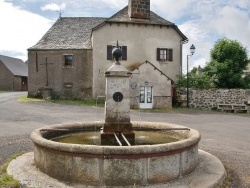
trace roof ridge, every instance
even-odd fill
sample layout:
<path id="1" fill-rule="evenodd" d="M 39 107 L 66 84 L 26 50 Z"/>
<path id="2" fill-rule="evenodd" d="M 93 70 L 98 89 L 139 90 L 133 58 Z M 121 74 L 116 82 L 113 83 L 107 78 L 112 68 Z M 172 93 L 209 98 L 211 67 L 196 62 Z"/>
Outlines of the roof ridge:
<path id="1" fill-rule="evenodd" d="M 4 55 L 1 55 L 0 53 L 0 58 L 1 60 L 1 56 L 5 58 L 14 59 L 24 61 L 22 59 L 8 56 Z"/>
<path id="2" fill-rule="evenodd" d="M 13 75 L 20 76 L 28 76 L 28 67 L 23 60 L 18 58 L 2 55 L 0 55 L 0 60 L 3 64 Z"/>
<path id="3" fill-rule="evenodd" d="M 89 18 L 100 19 L 106 19 L 109 17 L 83 17 L 77 16 L 79 17 L 61 17 L 56 20 L 63 19 L 79 19 L 80 17 L 80 19 L 84 18 L 91 19 Z"/>
<path id="4" fill-rule="evenodd" d="M 114 14 L 105 21 L 106 22 L 116 22 L 133 23 L 139 23 L 155 25 L 175 25 L 174 23 L 169 21 L 155 13 L 156 12 L 150 11 L 150 18 L 149 20 L 145 19 L 145 22 L 141 21 L 139 21 L 136 19 L 131 19 L 128 14 L 128 5 L 122 9 Z"/>
<path id="5" fill-rule="evenodd" d="M 167 20 L 164 18 L 155 13 L 156 12 L 150 11 L 150 18 L 152 15 L 151 13 L 153 13 L 153 15 L 159 18 L 170 23 L 170 25 L 176 25 L 174 23 L 169 21 L 170 20 Z"/>
<path id="6" fill-rule="evenodd" d="M 128 5 L 126 6 L 114 14 L 105 21 L 107 21 L 115 17 L 120 14 L 120 13 L 124 11 L 124 9 L 128 8 Z"/>
<path id="7" fill-rule="evenodd" d="M 42 37 L 37 43 L 28 49 L 29 50 L 46 49 L 91 49 L 91 43 L 90 39 L 92 29 L 101 23 L 102 23 L 108 18 L 96 17 L 62 17 L 57 19 L 55 23 L 52 26 Z"/>

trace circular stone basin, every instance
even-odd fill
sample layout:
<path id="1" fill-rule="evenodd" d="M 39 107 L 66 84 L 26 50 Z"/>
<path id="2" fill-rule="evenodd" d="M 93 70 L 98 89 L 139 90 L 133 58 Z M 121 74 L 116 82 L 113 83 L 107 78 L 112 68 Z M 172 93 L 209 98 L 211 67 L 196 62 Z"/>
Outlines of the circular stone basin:
<path id="1" fill-rule="evenodd" d="M 63 130 L 70 130 L 66 133 L 85 130 L 87 131 L 100 130 L 104 123 L 102 122 L 82 122 L 84 123 L 61 124 L 49 126 L 33 131 L 31 135 L 35 147 L 34 152 L 34 159 L 36 167 L 46 174 L 59 180 L 73 184 L 78 184 L 90 186 L 122 186 L 147 185 L 167 182 L 173 180 L 190 173 L 196 168 L 198 161 L 198 143 L 200 140 L 200 133 L 192 128 L 190 131 L 182 130 L 175 131 L 177 135 L 185 135 L 186 138 L 175 142 L 149 145 L 119 146 L 113 146 L 89 145 L 62 143 L 50 140 L 66 134 Z M 145 122 L 131 122 L 134 129 L 148 130 L 184 128 L 183 126 L 165 123 Z"/>

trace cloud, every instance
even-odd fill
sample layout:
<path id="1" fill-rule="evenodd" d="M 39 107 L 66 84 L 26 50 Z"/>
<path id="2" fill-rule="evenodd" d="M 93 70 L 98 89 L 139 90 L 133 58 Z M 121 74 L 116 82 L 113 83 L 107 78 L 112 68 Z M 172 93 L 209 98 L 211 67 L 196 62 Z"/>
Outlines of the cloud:
<path id="1" fill-rule="evenodd" d="M 48 4 L 42 7 L 41 6 L 41 10 L 46 11 L 47 10 L 52 11 L 56 11 L 65 10 L 66 6 L 66 5 L 67 4 L 63 3 L 60 5 L 53 3 L 49 4 Z"/>
<path id="2" fill-rule="evenodd" d="M 218 15 L 216 20 L 214 20 L 214 25 L 215 31 L 224 36 L 228 38 L 240 41 L 241 43 L 245 45 L 249 45 L 250 43 L 250 39 L 249 35 L 250 31 L 250 17 L 248 12 L 240 10 L 240 9 L 234 7 L 226 6 L 227 7 L 223 7 Z"/>
<path id="3" fill-rule="evenodd" d="M 196 0 L 178 0 L 178 4 L 176 0 L 153 0 L 155 1 L 151 1 L 151 5 L 152 9 L 160 11 L 161 14 L 167 19 L 175 19 L 179 18 L 183 15 L 188 14 L 192 5 Z"/>
<path id="4" fill-rule="evenodd" d="M 118 0 L 120 1 L 114 0 L 91 0 L 91 4 L 89 0 L 73 0 L 69 2 L 67 1 L 66 3 L 67 9 L 64 13 L 65 16 L 73 16 L 77 17 L 81 16 L 92 17 L 109 17 L 124 7 L 128 4 L 128 0 Z"/>
<path id="5" fill-rule="evenodd" d="M 166 19 L 175 23 L 177 22 L 181 31 L 189 38 L 189 43 L 183 46 L 183 67 L 186 68 L 186 55 L 189 54 L 189 48 L 193 43 L 196 47 L 196 52 L 190 62 L 190 67 L 199 65 L 204 66 L 210 59 L 210 51 L 213 47 L 216 41 L 221 38 L 226 37 L 230 39 L 237 40 L 245 46 L 250 47 L 250 39 L 249 35 L 250 31 L 250 0 L 237 0 L 239 1 L 231 0 L 198 0 L 200 1 L 193 0 L 187 1 L 181 0 L 177 3 L 173 0 L 155 0 L 151 1 L 152 7 L 158 14 Z"/>
<path id="6" fill-rule="evenodd" d="M 193 43 L 194 44 L 196 48 L 196 50 L 194 54 L 190 59 L 189 64 L 189 70 L 191 70 L 194 66 L 197 67 L 199 65 L 203 67 L 209 59 L 210 54 L 210 50 L 213 46 L 213 40 L 212 42 L 210 38 L 211 38 L 210 33 L 208 33 L 206 29 L 199 26 L 202 24 L 200 20 L 191 20 L 193 21 L 188 21 L 179 26 L 180 30 L 189 38 L 189 43 L 183 45 L 183 72 L 185 75 L 186 71 L 186 63 L 187 55 L 190 55 L 190 47 Z"/>
<path id="7" fill-rule="evenodd" d="M 186 55 L 189 54 L 189 48 L 193 43 L 196 47 L 196 52 L 190 62 L 190 68 L 197 64 L 203 65 L 210 60 L 210 51 L 217 40 L 224 37 L 231 39 L 237 40 L 245 46 L 250 47 L 250 0 L 244 0 L 194 0 L 165 0 L 151 0 L 151 10 L 167 20 L 177 24 L 180 29 L 189 39 L 189 43 L 183 46 L 183 64 L 185 65 L 186 59 Z M 128 0 L 73 0 L 69 1 L 63 0 L 5 0 L 7 1 L 0 0 L 0 20 L 5 29 L 1 27 L 0 44 L 0 51 L 6 50 L 8 51 L 12 50 L 24 54 L 27 48 L 35 44 L 46 32 L 52 24 L 49 19 L 44 19 L 45 16 L 49 18 L 57 15 L 51 11 L 64 10 L 62 16 L 78 17 L 82 16 L 91 17 L 107 17 L 111 16 L 128 4 Z M 9 19 L 4 19 L 7 14 Z M 38 15 L 43 15 L 44 17 Z"/>
<path id="8" fill-rule="evenodd" d="M 0 53 L 4 52 L 4 53 L 8 52 L 8 53 L 17 55 L 20 59 L 27 60 L 27 49 L 35 44 L 45 33 L 51 26 L 51 21 L 40 16 L 26 11 L 12 5 L 12 3 L 0 1 L 0 17 L 1 29 L 0 42 Z"/>

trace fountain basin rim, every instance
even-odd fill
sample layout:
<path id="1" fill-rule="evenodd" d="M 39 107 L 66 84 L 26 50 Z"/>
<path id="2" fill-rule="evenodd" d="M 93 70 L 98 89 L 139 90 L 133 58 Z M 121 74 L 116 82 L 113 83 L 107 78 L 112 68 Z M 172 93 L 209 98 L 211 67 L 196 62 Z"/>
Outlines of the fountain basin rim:
<path id="1" fill-rule="evenodd" d="M 35 145 L 57 151 L 73 153 L 78 154 L 86 154 L 101 155 L 112 154 L 116 155 L 137 154 L 143 155 L 144 154 L 152 154 L 164 152 L 172 152 L 178 150 L 182 150 L 186 148 L 195 147 L 201 138 L 200 134 L 197 130 L 191 129 L 187 134 L 187 139 L 182 140 L 170 143 L 163 144 L 147 145 L 122 146 L 104 146 L 90 145 L 72 144 L 55 142 L 43 137 L 44 133 L 40 130 L 45 129 L 84 129 L 88 130 L 96 128 L 98 130 L 103 126 L 104 122 L 100 121 L 91 121 L 89 122 L 83 122 L 62 124 L 58 124 L 44 127 L 36 130 L 31 133 L 31 138 Z M 154 129 L 171 128 L 188 128 L 183 126 L 175 124 L 166 123 L 158 122 L 152 122 L 132 121 L 132 126 L 136 128 L 150 128 Z"/>

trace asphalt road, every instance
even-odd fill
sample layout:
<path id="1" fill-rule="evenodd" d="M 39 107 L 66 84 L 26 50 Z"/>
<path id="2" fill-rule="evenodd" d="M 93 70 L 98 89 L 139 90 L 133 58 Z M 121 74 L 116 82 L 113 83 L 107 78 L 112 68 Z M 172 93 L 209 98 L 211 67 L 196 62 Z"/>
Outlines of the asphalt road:
<path id="1" fill-rule="evenodd" d="M 131 111 L 131 120 L 138 121 L 165 122 L 173 123 L 182 125 L 196 129 L 201 132 L 202 139 L 199 144 L 199 148 L 208 152 L 218 157 L 223 163 L 232 177 L 232 182 L 231 187 L 250 187 L 250 114 L 236 114 L 190 110 L 170 110 L 165 112 L 147 112 Z M 47 125 L 71 122 L 94 121 L 100 121 L 104 120 L 104 109 L 100 107 L 89 107 L 65 104 L 61 104 L 46 102 L 28 102 L 22 103 L 15 100 L 20 96 L 28 95 L 24 92 L 0 93 L 0 165 L 10 156 L 15 153 L 21 152 L 32 151 L 33 145 L 29 137 L 31 132 L 36 129 Z"/>

